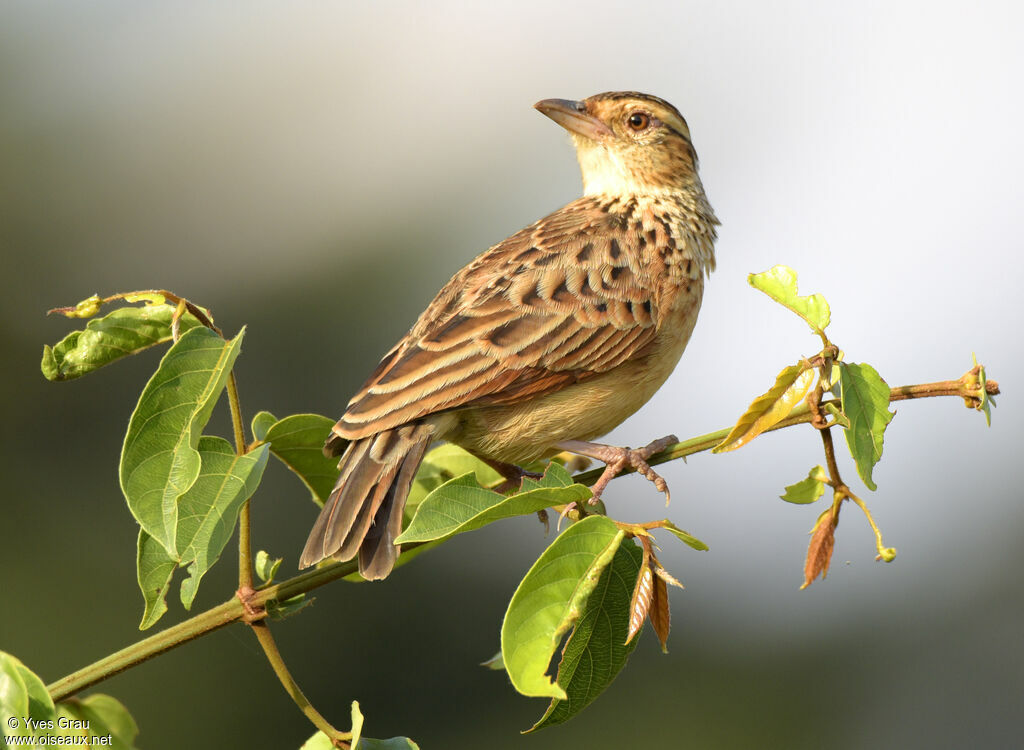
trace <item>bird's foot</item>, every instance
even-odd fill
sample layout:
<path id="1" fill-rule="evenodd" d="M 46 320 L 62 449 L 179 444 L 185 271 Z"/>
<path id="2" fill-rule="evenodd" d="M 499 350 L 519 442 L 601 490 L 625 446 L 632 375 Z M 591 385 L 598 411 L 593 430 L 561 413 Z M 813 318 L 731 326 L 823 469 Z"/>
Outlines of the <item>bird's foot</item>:
<path id="1" fill-rule="evenodd" d="M 606 464 L 606 468 L 592 487 L 592 496 L 588 503 L 596 504 L 609 482 L 626 468 L 631 468 L 653 483 L 657 489 L 666 495 L 666 506 L 670 501 L 670 493 L 665 479 L 655 472 L 647 462 L 649 458 L 669 445 L 679 441 L 676 436 L 670 435 L 652 442 L 643 448 L 633 449 L 575 440 L 565 441 L 558 444 L 559 448 L 600 460 Z"/>

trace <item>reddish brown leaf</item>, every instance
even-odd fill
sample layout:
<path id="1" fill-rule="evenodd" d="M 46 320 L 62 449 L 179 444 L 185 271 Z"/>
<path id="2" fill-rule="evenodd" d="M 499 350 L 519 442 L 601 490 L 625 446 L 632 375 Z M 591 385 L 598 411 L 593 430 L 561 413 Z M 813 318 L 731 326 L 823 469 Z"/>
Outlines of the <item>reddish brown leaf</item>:
<path id="1" fill-rule="evenodd" d="M 812 531 L 805 566 L 805 581 L 801 587 L 803 589 L 809 586 L 820 575 L 823 580 L 826 576 L 829 568 L 834 546 L 834 534 L 838 521 L 838 512 L 832 513 L 834 509 L 830 508 L 820 515 Z"/>
<path id="2" fill-rule="evenodd" d="M 651 566 L 651 554 L 648 539 L 641 538 L 643 549 L 643 559 L 631 599 L 629 611 L 629 627 L 625 644 L 629 644 L 640 630 L 647 616 L 650 607 L 654 589 L 653 584 L 654 577 Z"/>
<path id="3" fill-rule="evenodd" d="M 667 653 L 667 641 L 670 629 L 670 623 L 671 619 L 669 605 L 667 584 L 664 578 L 660 576 L 655 576 L 651 601 L 648 614 L 651 624 L 659 640 L 663 653 Z"/>
<path id="4" fill-rule="evenodd" d="M 675 586 L 681 589 L 685 588 L 682 583 L 673 576 L 655 559 L 653 565 L 654 573 L 667 584 Z"/>

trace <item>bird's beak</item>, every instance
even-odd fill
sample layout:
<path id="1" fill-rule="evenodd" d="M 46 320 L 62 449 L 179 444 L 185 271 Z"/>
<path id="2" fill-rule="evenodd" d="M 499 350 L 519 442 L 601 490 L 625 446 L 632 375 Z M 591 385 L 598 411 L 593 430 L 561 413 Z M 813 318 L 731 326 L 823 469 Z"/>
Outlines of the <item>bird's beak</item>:
<path id="1" fill-rule="evenodd" d="M 587 113 L 585 105 L 578 101 L 559 99 L 546 99 L 536 103 L 533 107 L 554 121 L 570 132 L 587 138 L 597 142 L 603 142 L 613 135 L 611 129 L 602 121 Z"/>

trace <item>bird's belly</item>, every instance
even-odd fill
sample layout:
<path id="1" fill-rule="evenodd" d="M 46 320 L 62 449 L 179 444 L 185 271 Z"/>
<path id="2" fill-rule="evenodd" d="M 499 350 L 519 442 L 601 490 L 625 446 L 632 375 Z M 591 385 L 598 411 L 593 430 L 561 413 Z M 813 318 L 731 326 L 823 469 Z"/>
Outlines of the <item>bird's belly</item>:
<path id="1" fill-rule="evenodd" d="M 647 402 L 673 371 L 692 333 L 701 301 L 701 285 L 695 283 L 693 291 L 680 301 L 673 313 L 677 318 L 665 325 L 649 351 L 643 356 L 626 362 L 609 371 L 556 391 L 516 404 L 469 408 L 450 415 L 458 419 L 444 437 L 474 453 L 503 462 L 521 465 L 556 453 L 555 444 L 565 440 L 591 440 L 612 430 Z"/>

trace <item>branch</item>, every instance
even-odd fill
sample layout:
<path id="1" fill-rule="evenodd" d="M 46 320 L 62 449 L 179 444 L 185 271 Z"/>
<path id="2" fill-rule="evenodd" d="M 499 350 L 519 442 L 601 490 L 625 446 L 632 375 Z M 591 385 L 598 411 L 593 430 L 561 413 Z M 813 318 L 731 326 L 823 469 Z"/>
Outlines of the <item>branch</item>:
<path id="1" fill-rule="evenodd" d="M 890 388 L 890 401 L 943 396 L 959 396 L 969 402 L 977 401 L 978 388 L 971 386 L 970 375 L 976 375 L 975 368 L 960 379 Z M 670 445 L 648 459 L 648 465 L 656 465 L 709 450 L 719 444 L 730 433 L 731 427 Z M 815 416 L 810 407 L 805 403 L 793 409 L 790 415 L 764 432 L 769 432 L 813 421 Z M 603 467 L 573 475 L 574 481 L 590 486 L 603 474 Z M 986 382 L 986 393 L 991 396 L 1000 394 L 998 383 L 990 380 Z M 627 467 L 618 476 L 634 473 L 635 469 Z M 831 403 L 839 405 L 837 400 L 821 402 L 821 406 Z"/>
<path id="2" fill-rule="evenodd" d="M 246 605 L 235 595 L 228 601 L 141 641 L 133 644 L 47 686 L 53 700 L 58 701 L 75 694 L 104 680 L 109 677 L 183 644 L 237 621 L 244 621 L 247 616 Z M 256 591 L 247 601 L 250 608 L 263 608 L 268 601 L 285 600 L 355 572 L 358 568 L 356 561 L 326 565 L 277 584 Z"/>
<path id="3" fill-rule="evenodd" d="M 226 602 L 108 656 L 47 686 L 53 700 L 58 701 L 84 690 L 118 673 L 208 633 L 237 621 L 245 621 L 249 615 L 241 599 L 234 596 Z M 273 601 L 283 601 L 349 575 L 358 569 L 355 561 L 325 565 L 282 582 L 255 591 L 246 601 L 250 608 L 258 609 Z M 966 377 L 959 380 L 891 388 L 891 400 L 939 396 L 958 396 L 968 399 L 977 399 L 977 388 L 972 389 Z M 728 428 L 669 446 L 648 460 L 648 464 L 658 464 L 707 450 L 718 444 L 730 432 Z M 770 429 L 775 430 L 813 421 L 814 416 L 807 404 L 801 404 L 786 418 Z M 596 481 L 604 469 L 597 469 L 575 475 L 575 481 L 589 485 Z M 985 391 L 992 396 L 999 393 L 998 383 L 988 380 Z M 419 544 L 409 544 L 402 547 L 408 552 Z"/>

